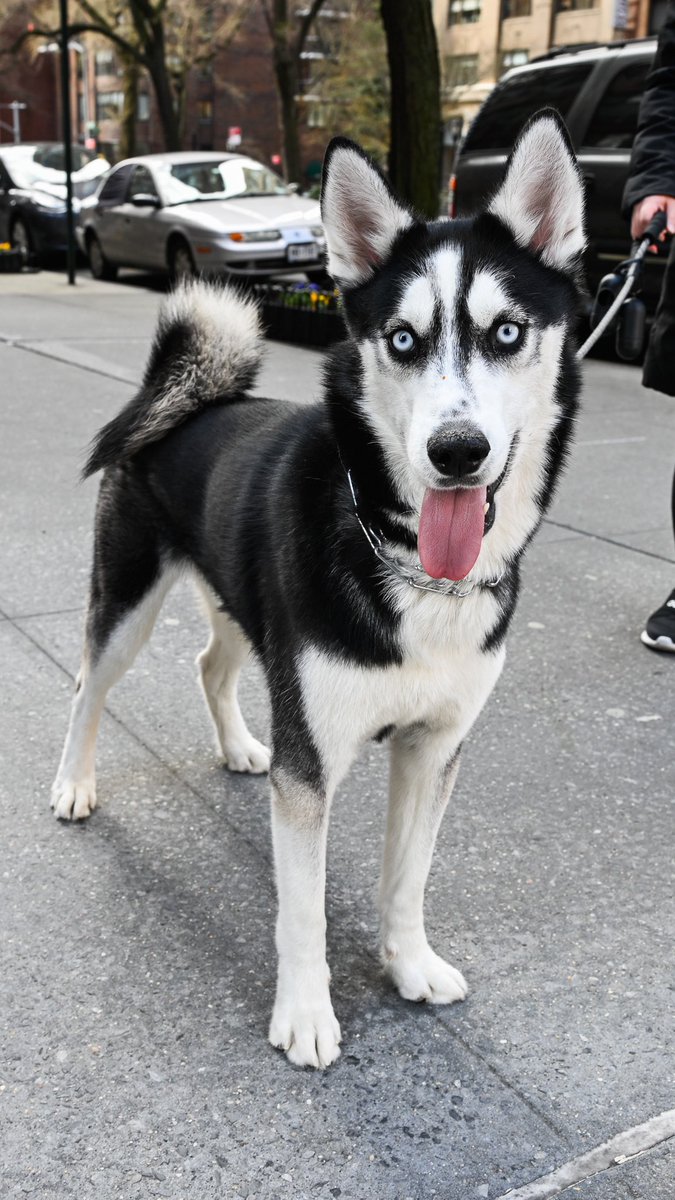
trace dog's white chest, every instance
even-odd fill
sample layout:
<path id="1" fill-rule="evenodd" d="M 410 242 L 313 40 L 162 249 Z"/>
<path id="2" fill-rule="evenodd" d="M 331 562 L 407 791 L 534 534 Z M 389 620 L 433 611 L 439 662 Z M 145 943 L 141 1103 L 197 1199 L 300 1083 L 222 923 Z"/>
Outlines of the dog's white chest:
<path id="1" fill-rule="evenodd" d="M 419 615 L 405 614 L 402 624 L 402 643 L 405 648 L 404 663 L 381 667 L 358 666 L 314 648 L 307 648 L 301 657 L 300 668 L 305 715 L 327 774 L 339 778 L 347 769 L 359 746 L 385 728 L 423 724 L 432 729 L 446 728 L 456 733 L 458 743 L 466 736 L 497 681 L 503 665 L 504 650 L 484 654 L 475 636 L 462 638 L 463 626 L 470 616 L 466 608 L 448 632 L 447 597 L 432 598 L 426 609 L 428 620 L 419 621 Z M 443 620 L 439 636 L 439 611 Z"/>

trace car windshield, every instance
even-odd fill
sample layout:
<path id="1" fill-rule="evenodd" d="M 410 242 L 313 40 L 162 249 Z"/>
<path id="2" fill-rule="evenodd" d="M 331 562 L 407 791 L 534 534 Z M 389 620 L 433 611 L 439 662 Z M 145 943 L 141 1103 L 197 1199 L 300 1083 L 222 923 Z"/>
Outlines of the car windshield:
<path id="1" fill-rule="evenodd" d="M 66 199 L 66 182 L 63 145 L 39 146 L 19 146 L 6 149 L 3 155 L 3 160 L 15 186 L 23 190 L 39 189 L 59 199 Z M 109 164 L 101 157 L 75 144 L 72 148 L 72 176 L 73 194 L 81 199 L 93 193 L 96 189 Z"/>
<path id="2" fill-rule="evenodd" d="M 168 171 L 162 179 L 167 204 L 176 204 L 206 200 L 291 194 L 289 189 L 277 175 L 263 165 L 245 158 L 218 161 L 211 159 L 170 164 Z"/>

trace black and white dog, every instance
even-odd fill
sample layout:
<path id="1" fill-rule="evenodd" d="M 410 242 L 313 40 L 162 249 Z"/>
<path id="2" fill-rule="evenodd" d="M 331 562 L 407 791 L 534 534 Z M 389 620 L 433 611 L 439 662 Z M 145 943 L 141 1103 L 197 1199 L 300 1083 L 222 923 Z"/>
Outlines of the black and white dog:
<path id="1" fill-rule="evenodd" d="M 199 661 L 202 683 L 227 765 L 234 771 L 266 772 L 271 755 L 247 730 L 236 699 L 238 674 L 252 647 L 264 665 L 272 707 L 272 820 L 278 894 L 278 984 L 269 1037 L 296 1064 L 325 1067 L 339 1056 L 340 1030 L 330 1001 L 324 904 L 326 834 L 332 795 L 364 741 L 388 737 L 391 749 L 390 799 L 379 901 L 382 961 L 403 998 L 449 1004 L 466 996 L 464 977 L 431 949 L 425 934 L 422 902 L 437 831 L 455 779 L 460 747 L 496 682 L 504 662 L 504 639 L 516 602 L 520 558 L 551 498 L 573 422 L 579 378 L 573 352 L 580 256 L 584 245 L 582 184 L 565 131 L 556 113 L 546 110 L 527 124 L 513 151 L 503 184 L 485 211 L 470 220 L 423 222 L 401 205 L 359 146 L 339 138 L 330 143 L 324 167 L 322 205 L 331 273 L 342 289 L 349 337 L 326 361 L 324 402 L 299 406 L 247 395 L 263 350 L 254 302 L 197 282 L 166 300 L 141 391 L 96 438 L 85 474 L 105 468 L 97 510 L 94 560 L 83 661 L 52 801 L 57 818 L 83 819 L 95 808 L 95 740 L 106 696 L 148 637 L 167 591 L 180 573 L 192 573 L 211 617 L 211 638 Z"/>

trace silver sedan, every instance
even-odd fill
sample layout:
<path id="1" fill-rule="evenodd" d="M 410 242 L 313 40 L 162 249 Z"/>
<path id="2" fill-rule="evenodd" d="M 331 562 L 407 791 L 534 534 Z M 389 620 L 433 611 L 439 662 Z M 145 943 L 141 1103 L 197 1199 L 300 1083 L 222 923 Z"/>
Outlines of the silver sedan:
<path id="1" fill-rule="evenodd" d="M 181 152 L 145 156 L 123 161 L 110 171 L 89 204 L 80 211 L 77 236 L 96 278 L 113 279 L 121 265 L 169 272 L 176 280 L 199 273 L 214 275 L 264 276 L 301 270 L 317 282 L 324 277 L 325 242 L 318 203 L 299 195 L 267 167 L 243 155 L 197 152 Z"/>

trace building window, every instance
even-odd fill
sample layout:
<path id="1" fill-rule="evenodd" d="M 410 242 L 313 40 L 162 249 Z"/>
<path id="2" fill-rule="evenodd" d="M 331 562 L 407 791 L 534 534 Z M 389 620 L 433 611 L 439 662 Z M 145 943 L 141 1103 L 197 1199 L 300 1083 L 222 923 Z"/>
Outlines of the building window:
<path id="1" fill-rule="evenodd" d="M 211 123 L 213 119 L 213 102 L 209 99 L 199 100 L 197 106 L 199 123 L 206 124 Z"/>
<path id="2" fill-rule="evenodd" d="M 570 11 L 587 10 L 599 7 L 599 0 L 555 0 L 556 12 L 561 13 Z"/>
<path id="3" fill-rule="evenodd" d="M 97 123 L 107 120 L 115 120 L 121 118 L 124 102 L 124 93 L 121 91 L 111 91 L 109 92 L 98 92 L 96 96 L 96 115 Z"/>
<path id="4" fill-rule="evenodd" d="M 137 105 L 136 118 L 140 121 L 148 121 L 150 116 L 150 105 L 149 94 L 142 92 L 140 92 L 137 97 Z"/>
<path id="5" fill-rule="evenodd" d="M 520 66 L 526 64 L 529 60 L 529 51 L 520 49 L 504 51 L 501 54 L 500 75 L 514 67 Z"/>
<path id="6" fill-rule="evenodd" d="M 502 5 L 502 20 L 520 17 L 526 17 L 531 15 L 531 0 L 503 0 Z"/>
<path id="7" fill-rule="evenodd" d="M 481 13 L 481 4 L 482 0 L 449 0 L 447 15 L 447 22 L 448 26 L 466 23 L 475 23 L 479 21 Z"/>
<path id="8" fill-rule="evenodd" d="M 120 72 L 114 51 L 111 49 L 104 49 L 95 51 L 95 74 L 97 77 L 102 76 L 117 76 Z"/>
<path id="9" fill-rule="evenodd" d="M 478 55 L 458 55 L 446 57 L 444 67 L 444 80 L 447 88 L 455 88 L 470 85 L 476 82 L 478 78 Z"/>
<path id="10" fill-rule="evenodd" d="M 326 105 L 314 97 L 312 97 L 307 104 L 306 108 L 307 118 L 307 124 L 309 128 L 316 128 L 318 129 L 325 128 L 327 124 L 326 115 Z"/>

